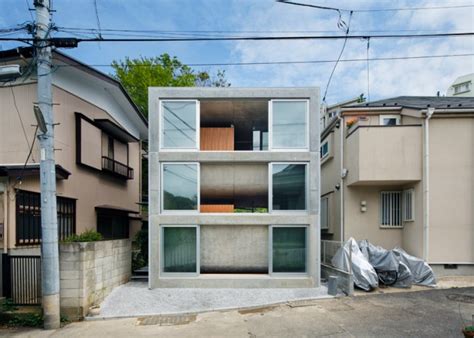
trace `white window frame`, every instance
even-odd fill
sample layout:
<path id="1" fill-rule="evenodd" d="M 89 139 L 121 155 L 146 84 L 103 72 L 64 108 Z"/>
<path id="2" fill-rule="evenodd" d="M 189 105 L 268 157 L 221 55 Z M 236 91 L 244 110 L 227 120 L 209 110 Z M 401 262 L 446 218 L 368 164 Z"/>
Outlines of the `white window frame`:
<path id="1" fill-rule="evenodd" d="M 327 139 L 321 143 L 320 150 L 321 154 L 320 155 L 320 159 L 321 161 L 329 157 L 330 151 L 330 144 L 328 139 Z M 323 147 L 326 143 L 327 145 L 328 150 L 326 154 L 323 154 L 322 151 Z"/>
<path id="2" fill-rule="evenodd" d="M 160 237 L 159 243 L 160 247 L 160 255 L 159 260 L 160 270 L 160 276 L 167 277 L 198 277 L 200 274 L 200 225 L 179 225 L 167 224 L 165 225 L 159 225 Z M 196 228 L 196 272 L 165 272 L 164 269 L 164 228 L 168 228 L 180 228 L 191 227 Z"/>
<path id="3" fill-rule="evenodd" d="M 386 125 L 383 123 L 384 119 L 396 119 L 396 125 L 400 125 L 401 121 L 401 119 L 400 115 L 379 115 L 379 123 L 381 126 L 385 126 L 389 127 L 389 125 Z"/>
<path id="4" fill-rule="evenodd" d="M 269 245 L 268 250 L 269 248 L 268 255 L 269 259 L 268 270 L 268 274 L 271 276 L 285 277 L 286 276 L 309 276 L 308 268 L 309 258 L 308 260 L 309 248 L 309 225 L 269 225 L 268 230 L 269 228 Z M 305 228 L 305 272 L 273 272 L 273 228 Z"/>
<path id="5" fill-rule="evenodd" d="M 200 162 L 161 162 L 160 165 L 160 209 L 162 214 L 200 214 L 200 189 L 201 185 L 200 176 Z M 197 165 L 197 210 L 165 210 L 164 207 L 164 178 L 163 180 L 164 166 L 167 165 Z"/>
<path id="6" fill-rule="evenodd" d="M 402 199 L 403 209 L 402 207 L 403 222 L 413 222 L 415 219 L 415 193 L 413 188 L 411 188 L 403 191 Z M 411 195 L 410 207 L 411 209 L 411 217 L 407 219 L 407 195 Z"/>
<path id="7" fill-rule="evenodd" d="M 380 225 L 381 228 L 390 229 L 399 228 L 403 228 L 403 223 L 402 218 L 403 220 L 402 210 L 403 206 L 402 195 L 402 191 L 397 190 L 399 191 L 381 191 L 379 196 L 380 196 L 379 206 L 380 212 L 380 217 L 379 221 Z M 383 224 L 383 206 L 384 194 L 399 194 L 399 202 L 400 200 L 399 207 L 398 216 L 399 220 L 399 224 Z M 395 217 L 394 213 L 391 217 Z M 391 207 L 393 206 L 392 205 L 389 201 Z"/>
<path id="8" fill-rule="evenodd" d="M 329 217 L 329 196 L 323 196 L 322 198 L 321 196 L 320 207 L 320 228 L 325 230 L 329 229 L 330 218 Z M 323 204 L 324 206 L 323 200 L 325 201 L 326 205 L 326 220 L 327 224 L 323 227 L 323 221 L 322 223 L 323 217 L 322 218 L 323 212 Z"/>
<path id="9" fill-rule="evenodd" d="M 309 209 L 309 162 L 270 162 L 268 165 L 268 201 L 269 205 L 268 206 L 268 212 L 275 214 L 286 214 L 290 213 L 301 214 L 307 214 Z M 290 164 L 301 165 L 305 165 L 305 210 L 273 210 L 273 165 L 277 165 L 281 164 L 292 165 Z"/>
<path id="10" fill-rule="evenodd" d="M 161 99 L 159 102 L 159 151 L 181 152 L 194 151 L 199 151 L 200 147 L 200 101 L 193 99 Z M 163 102 L 196 102 L 196 142 L 195 147 L 190 148 L 170 147 L 163 147 L 164 140 L 163 133 L 164 122 L 163 113 Z"/>
<path id="11" fill-rule="evenodd" d="M 309 99 L 270 99 L 268 105 L 269 103 L 268 110 L 268 150 L 271 151 L 309 151 L 309 128 L 310 122 L 309 117 L 310 119 L 309 110 Z M 305 147 L 301 148 L 294 148 L 290 147 L 280 148 L 274 148 L 273 145 L 273 102 L 306 102 L 306 128 L 305 143 Z"/>

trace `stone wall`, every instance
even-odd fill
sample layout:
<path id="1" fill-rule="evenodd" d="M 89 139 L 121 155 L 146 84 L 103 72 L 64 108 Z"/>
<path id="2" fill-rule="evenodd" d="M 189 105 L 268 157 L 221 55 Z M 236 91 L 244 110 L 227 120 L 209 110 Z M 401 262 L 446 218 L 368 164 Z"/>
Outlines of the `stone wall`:
<path id="1" fill-rule="evenodd" d="M 129 281 L 131 274 L 131 241 L 128 239 L 115 240 L 92 242 L 70 243 L 60 243 L 60 284 L 61 292 L 60 296 L 61 308 L 61 313 L 65 315 L 71 320 L 76 320 L 81 319 L 86 316 L 91 306 L 97 305 L 116 287 Z"/>

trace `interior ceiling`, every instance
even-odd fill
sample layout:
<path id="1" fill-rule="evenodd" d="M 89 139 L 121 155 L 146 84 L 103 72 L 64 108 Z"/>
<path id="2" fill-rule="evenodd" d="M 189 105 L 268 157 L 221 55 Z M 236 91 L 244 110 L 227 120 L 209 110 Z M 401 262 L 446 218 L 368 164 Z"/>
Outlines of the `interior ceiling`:
<path id="1" fill-rule="evenodd" d="M 201 181 L 200 185 L 201 193 L 201 197 L 216 198 L 232 198 L 236 195 L 249 196 L 261 194 L 267 197 L 268 191 L 268 168 L 267 164 L 202 164 L 200 168 L 201 176 Z"/>
<path id="2" fill-rule="evenodd" d="M 231 100 L 200 100 L 201 120 L 201 126 L 226 126 L 233 123 L 236 126 L 248 125 L 250 127 L 266 127 L 268 119 L 268 100 L 264 99 L 247 100 L 239 99 L 241 100 L 235 99 Z"/>

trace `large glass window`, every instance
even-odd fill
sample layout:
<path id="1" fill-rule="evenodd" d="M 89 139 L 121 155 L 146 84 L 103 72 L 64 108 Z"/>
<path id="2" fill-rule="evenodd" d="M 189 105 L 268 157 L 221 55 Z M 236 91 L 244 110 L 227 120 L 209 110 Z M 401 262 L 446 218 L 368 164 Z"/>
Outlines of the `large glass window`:
<path id="1" fill-rule="evenodd" d="M 162 125 L 161 132 L 161 147 L 166 148 L 197 149 L 197 140 L 198 134 L 197 130 L 198 122 L 198 101 L 162 101 L 161 106 L 161 113 L 162 117 L 161 121 Z"/>
<path id="2" fill-rule="evenodd" d="M 276 163 L 271 164 L 272 172 L 272 210 L 306 210 L 306 201 L 307 181 L 306 164 Z"/>
<path id="3" fill-rule="evenodd" d="M 163 272 L 168 273 L 198 273 L 198 268 L 197 254 L 198 250 L 198 229 L 196 226 L 176 227 L 167 226 L 163 228 Z"/>
<path id="4" fill-rule="evenodd" d="M 198 173 L 199 169 L 198 164 L 194 163 L 164 163 L 162 169 L 162 187 L 163 185 L 162 208 L 163 211 L 176 210 L 185 210 L 196 211 L 198 210 L 199 198 Z"/>
<path id="5" fill-rule="evenodd" d="M 306 273 L 306 227 L 272 227 L 272 272 L 277 273 Z"/>
<path id="6" fill-rule="evenodd" d="M 275 100 L 271 102 L 272 106 L 271 110 L 272 114 L 272 149 L 307 149 L 308 145 L 308 100 L 290 100 L 286 101 L 282 100 Z"/>

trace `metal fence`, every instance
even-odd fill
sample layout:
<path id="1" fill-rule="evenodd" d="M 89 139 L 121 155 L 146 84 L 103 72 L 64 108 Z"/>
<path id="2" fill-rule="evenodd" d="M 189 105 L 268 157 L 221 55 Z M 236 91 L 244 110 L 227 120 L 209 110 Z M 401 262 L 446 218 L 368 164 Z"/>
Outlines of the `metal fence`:
<path id="1" fill-rule="evenodd" d="M 321 240 L 321 263 L 326 265 L 333 266 L 332 261 L 332 259 L 339 249 L 344 246 L 344 243 L 339 241 L 323 240 Z M 351 272 L 352 253 L 350 250 L 349 252 L 349 262 L 350 262 L 346 272 L 352 273 Z"/>
<path id="2" fill-rule="evenodd" d="M 2 254 L 2 261 L 3 294 L 5 298 L 10 299 L 14 305 L 41 305 L 41 256 L 13 256 L 6 254 Z"/>

